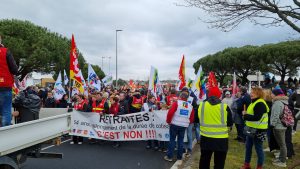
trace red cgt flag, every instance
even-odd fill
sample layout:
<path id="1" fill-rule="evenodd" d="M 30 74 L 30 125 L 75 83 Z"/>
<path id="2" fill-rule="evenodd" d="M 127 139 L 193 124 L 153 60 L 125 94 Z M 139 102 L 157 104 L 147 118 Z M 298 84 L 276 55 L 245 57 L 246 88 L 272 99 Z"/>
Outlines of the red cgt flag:
<path id="1" fill-rule="evenodd" d="M 215 76 L 214 72 L 210 72 L 209 74 L 207 86 L 208 91 L 209 91 L 208 96 L 209 98 L 212 94 L 213 95 L 217 97 L 220 98 L 221 94 L 220 89 L 219 91 L 218 83 Z"/>
<path id="2" fill-rule="evenodd" d="M 185 71 L 185 59 L 184 55 L 183 55 L 179 71 L 179 79 L 180 81 L 179 90 L 183 90 L 181 89 L 186 86 L 186 82 Z"/>
<path id="3" fill-rule="evenodd" d="M 76 88 L 82 93 L 83 93 L 83 89 L 84 90 L 80 74 L 79 73 L 80 69 L 79 68 L 78 57 L 76 49 L 75 38 L 74 40 L 74 35 L 72 34 L 71 46 L 70 57 L 70 77 L 71 81 L 73 79 L 75 83 Z"/>

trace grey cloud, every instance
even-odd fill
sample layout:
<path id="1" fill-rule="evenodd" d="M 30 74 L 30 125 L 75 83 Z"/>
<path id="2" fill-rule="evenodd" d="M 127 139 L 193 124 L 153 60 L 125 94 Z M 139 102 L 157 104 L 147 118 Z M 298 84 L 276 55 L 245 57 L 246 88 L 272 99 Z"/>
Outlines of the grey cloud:
<path id="1" fill-rule="evenodd" d="M 229 33 L 225 33 L 218 30 L 208 28 L 208 25 L 200 21 L 198 17 L 204 19 L 209 17 L 199 9 L 176 6 L 174 3 L 182 3 L 182 0 L 100 0 L 101 1 L 93 0 L 84 1 L 74 0 L 63 0 L 59 1 L 45 0 L 36 1 L 34 0 L 3 0 L 1 6 L 1 14 L 0 18 L 10 18 L 25 19 L 59 33 L 70 38 L 73 32 L 79 49 L 84 55 L 87 61 L 101 66 L 102 56 L 111 56 L 111 71 L 114 76 L 115 72 L 115 29 L 123 29 L 124 31 L 119 33 L 119 77 L 126 79 L 134 78 L 145 79 L 149 76 L 150 66 L 153 65 L 159 69 L 160 79 L 177 79 L 179 66 L 181 61 L 182 53 L 186 56 L 187 77 L 193 77 L 194 71 L 191 65 L 200 58 L 210 53 L 214 53 L 227 47 L 236 46 L 241 46 L 249 44 L 254 45 L 258 45 L 286 40 L 295 32 L 287 26 L 266 28 L 258 26 L 254 26 L 250 23 L 245 22 L 236 29 Z M 104 59 L 104 70 L 108 73 L 108 59 Z"/>

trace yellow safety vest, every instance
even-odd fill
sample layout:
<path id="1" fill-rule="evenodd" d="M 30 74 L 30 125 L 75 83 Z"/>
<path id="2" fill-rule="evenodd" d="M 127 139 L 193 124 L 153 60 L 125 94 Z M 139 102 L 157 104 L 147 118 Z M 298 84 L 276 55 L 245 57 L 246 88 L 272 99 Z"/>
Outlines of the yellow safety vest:
<path id="1" fill-rule="evenodd" d="M 254 115 L 254 108 L 256 104 L 260 102 L 264 103 L 264 106 L 265 104 L 267 110 L 263 115 L 259 121 L 246 121 L 246 125 L 249 127 L 251 127 L 257 129 L 267 129 L 268 127 L 268 113 L 270 109 L 269 108 L 265 101 L 263 99 L 259 99 L 257 100 L 253 103 L 251 103 L 247 109 L 247 114 L 252 115 Z"/>
<path id="2" fill-rule="evenodd" d="M 227 104 L 222 103 L 216 105 L 212 105 L 208 102 L 201 102 L 199 106 L 198 113 L 199 120 L 200 124 L 200 134 L 203 136 L 213 138 L 228 138 L 227 118 L 228 114 L 227 110 Z"/>

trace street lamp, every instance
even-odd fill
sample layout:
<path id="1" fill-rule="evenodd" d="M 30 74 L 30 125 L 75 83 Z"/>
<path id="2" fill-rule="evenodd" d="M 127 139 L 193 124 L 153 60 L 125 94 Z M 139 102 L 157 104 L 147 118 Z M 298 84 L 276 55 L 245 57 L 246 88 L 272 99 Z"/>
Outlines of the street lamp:
<path id="1" fill-rule="evenodd" d="M 109 76 L 111 74 L 110 67 L 110 63 L 111 57 L 110 56 L 106 58 L 110 59 L 109 60 Z"/>
<path id="2" fill-rule="evenodd" d="M 116 88 L 118 88 L 118 80 L 117 82 L 118 78 L 118 59 L 117 55 L 118 57 L 117 52 L 118 54 L 117 46 L 118 42 L 117 44 L 118 37 L 117 39 L 118 35 L 118 31 L 119 32 L 124 30 L 116 30 Z"/>
<path id="3" fill-rule="evenodd" d="M 101 68 L 104 73 L 103 63 L 103 59 L 106 57 L 102 56 L 102 67 Z"/>

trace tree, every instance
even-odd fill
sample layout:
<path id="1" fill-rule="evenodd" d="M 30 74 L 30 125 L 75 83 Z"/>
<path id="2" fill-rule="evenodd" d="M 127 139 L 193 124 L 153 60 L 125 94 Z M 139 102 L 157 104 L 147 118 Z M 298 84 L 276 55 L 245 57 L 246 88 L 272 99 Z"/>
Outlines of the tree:
<path id="1" fill-rule="evenodd" d="M 281 81 L 284 81 L 285 76 L 288 75 L 292 76 L 296 75 L 298 66 L 300 68 L 300 59 L 299 55 L 300 51 L 300 41 L 290 41 L 286 42 L 282 42 L 277 44 L 269 44 L 261 46 L 245 46 L 237 48 L 227 48 L 222 51 L 216 53 L 211 55 L 208 55 L 198 60 L 194 65 L 196 72 L 198 71 L 200 65 L 202 65 L 204 72 L 214 71 L 219 82 L 223 85 L 224 79 L 230 72 L 232 75 L 235 70 L 237 76 L 242 80 L 242 84 L 245 85 L 248 81 L 247 76 L 253 74 L 254 74 L 258 71 L 265 72 L 271 72 L 277 75 L 281 75 Z"/>
<path id="2" fill-rule="evenodd" d="M 65 37 L 56 33 L 51 32 L 46 28 L 41 27 L 34 24 L 28 21 L 24 21 L 18 20 L 12 19 L 14 20 L 0 20 L 0 34 L 2 37 L 4 45 L 9 48 L 13 55 L 19 68 L 17 75 L 21 80 L 29 73 L 33 71 L 44 73 L 53 73 L 56 78 L 60 70 L 63 74 L 62 69 L 69 70 L 70 54 L 70 47 L 71 41 Z M 78 50 L 78 58 L 80 67 L 83 68 L 83 73 L 87 72 L 86 62 L 82 54 Z M 101 69 L 98 69 L 98 75 L 102 77 L 105 76 Z M 69 71 L 66 72 L 69 74 Z"/>
<path id="3" fill-rule="evenodd" d="M 288 41 L 286 42 L 282 42 L 277 44 L 273 44 L 263 45 L 261 48 L 260 55 L 265 58 L 266 64 L 267 65 L 269 66 L 269 70 L 273 73 L 277 75 L 281 76 L 281 81 L 284 82 L 285 77 L 288 75 L 292 76 L 297 74 L 297 69 L 300 65 L 300 59 L 299 55 L 300 51 L 300 41 Z"/>
<path id="4" fill-rule="evenodd" d="M 249 76 L 247 75 L 255 74 L 255 72 L 260 71 L 265 71 L 266 67 L 263 61 L 264 57 L 260 57 L 259 54 L 259 48 L 260 47 L 247 45 L 239 48 L 228 48 L 224 50 L 223 49 L 224 56 L 225 54 L 230 61 L 232 69 L 232 75 L 234 70 L 234 72 L 236 72 L 237 77 L 238 77 L 242 80 L 242 84 L 245 85 L 248 81 L 247 77 Z"/>
<path id="5" fill-rule="evenodd" d="M 225 57 L 224 56 L 222 52 L 218 52 L 212 55 L 208 55 L 200 59 L 193 65 L 195 69 L 195 73 L 197 72 L 200 66 L 201 65 L 205 73 L 209 73 L 211 71 L 215 72 L 216 77 L 220 84 L 223 85 L 224 79 L 228 74 L 231 70 L 230 64 L 228 59 Z"/>
<path id="6" fill-rule="evenodd" d="M 229 31 L 236 27 L 245 20 L 249 20 L 255 24 L 258 24 L 266 26 L 278 26 L 284 23 L 286 24 L 296 31 L 300 33 L 300 24 L 296 22 L 300 20 L 300 1 L 298 0 L 287 1 L 273 0 L 185 0 L 187 6 L 196 7 L 201 9 L 207 12 L 213 19 L 204 21 L 212 25 L 212 27 L 218 28 L 224 31 Z"/>

